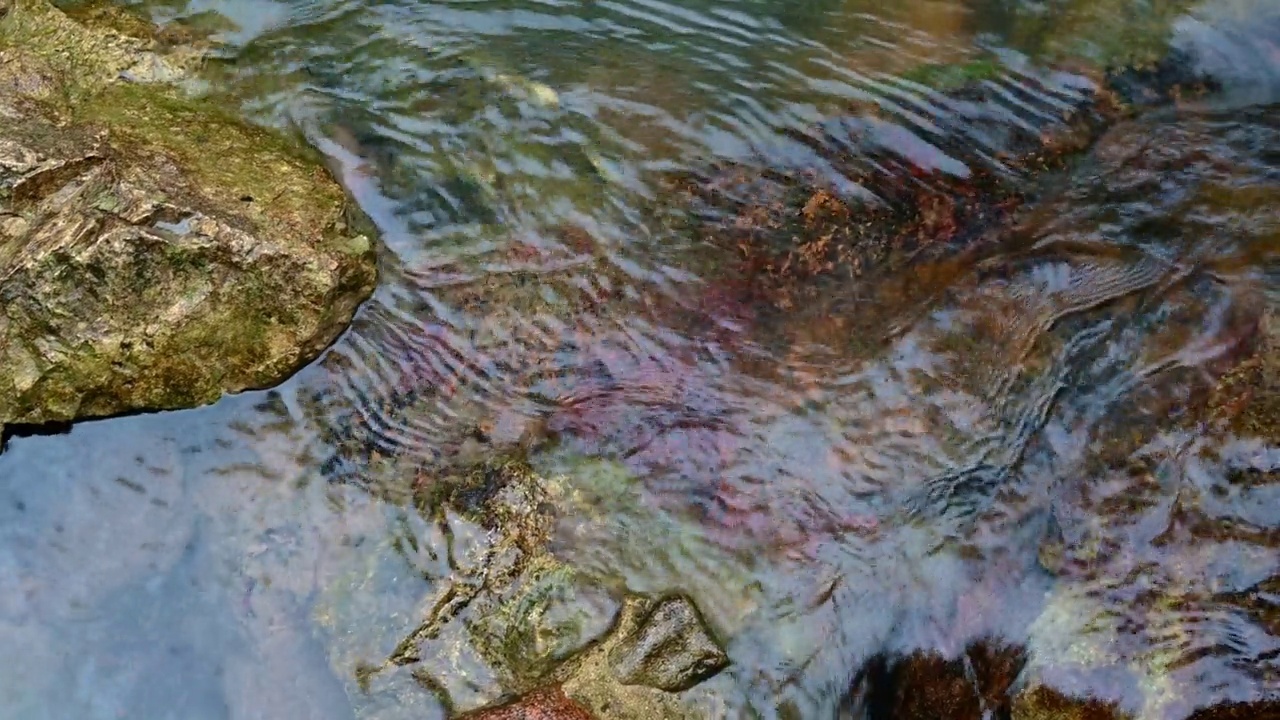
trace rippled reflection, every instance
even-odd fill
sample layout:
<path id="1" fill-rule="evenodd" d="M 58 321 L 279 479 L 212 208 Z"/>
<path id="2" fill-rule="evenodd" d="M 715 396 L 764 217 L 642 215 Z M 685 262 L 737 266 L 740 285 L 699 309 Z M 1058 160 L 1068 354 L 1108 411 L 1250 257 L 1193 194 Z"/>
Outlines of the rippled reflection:
<path id="1" fill-rule="evenodd" d="M 469 462 L 515 453 L 569 484 L 574 501 L 559 509 L 552 550 L 593 584 L 570 612 L 611 617 L 622 592 L 687 592 L 728 647 L 731 668 L 686 694 L 708 717 L 830 717 L 860 709 L 856 679 L 871 660 L 924 647 L 952 656 L 988 636 L 1029 647 L 1024 676 L 1175 718 L 1204 703 L 1253 699 L 1276 675 L 1276 437 L 1271 392 L 1280 208 L 1280 54 L 1273 36 L 1247 28 L 1225 1 L 1188 13 L 1186 4 L 957 2 L 669 3 L 654 0 L 274 3 L 144 2 L 156 17 L 204 23 L 224 42 L 207 80 L 262 120 L 306 134 L 385 238 L 381 285 L 342 341 L 285 387 L 194 412 L 92 423 L 66 436 L 16 439 L 0 462 L 0 519 L 0 646 L 28 647 L 33 678 L 0 684 L 0 699 L 24 718 L 126 715 L 223 718 L 423 718 L 483 705 L 524 687 L 494 671 L 474 642 L 362 688 L 358 669 L 383 662 L 431 610 L 432 599 L 489 531 L 433 504 L 434 492 Z M 1176 44 L 1226 80 L 1227 92 L 1120 117 L 1099 93 L 1103 68 L 1158 58 L 1172 23 Z M 1090 683 L 1099 666 L 1126 682 Z M 1263 7 L 1253 24 L 1280 28 Z M 79 689 L 63 697 L 59 672 Z M 150 690 L 145 677 L 176 678 Z"/>

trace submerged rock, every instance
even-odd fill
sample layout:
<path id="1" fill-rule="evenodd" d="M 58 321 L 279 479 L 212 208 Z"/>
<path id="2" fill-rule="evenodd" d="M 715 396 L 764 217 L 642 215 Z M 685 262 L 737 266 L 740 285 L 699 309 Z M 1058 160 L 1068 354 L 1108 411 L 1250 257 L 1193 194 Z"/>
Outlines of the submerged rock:
<path id="1" fill-rule="evenodd" d="M 1076 684 L 1064 684 L 1061 677 L 1047 683 L 1035 668 L 1027 669 L 1027 648 L 991 641 L 980 641 L 969 646 L 958 658 L 947 658 L 935 652 L 920 651 L 888 662 L 882 657 L 869 664 L 855 684 L 855 692 L 845 706 L 858 708 L 871 720 L 982 720 L 993 716 L 1016 720 L 1125 720 L 1165 718 L 1184 720 L 1228 720 L 1280 717 L 1280 706 L 1271 701 L 1224 703 L 1176 713 L 1148 707 L 1137 713 L 1130 710 L 1102 686 L 1107 683 L 1116 684 L 1119 676 L 1102 662 L 1091 668 L 1092 676 Z M 1128 681 L 1141 680 L 1129 675 Z"/>
<path id="2" fill-rule="evenodd" d="M 470 720 L 591 720 L 594 716 L 582 706 L 565 695 L 560 687 L 552 687 L 532 692 L 509 704 L 466 714 L 460 717 Z"/>
<path id="3" fill-rule="evenodd" d="M 406 669 L 418 684 L 436 692 L 449 707 L 461 712 L 483 707 L 513 693 L 530 692 L 546 684 L 555 668 L 607 630 L 617 605 L 547 553 L 546 543 L 551 529 L 550 501 L 557 489 L 518 461 L 484 463 L 465 475 L 441 479 L 434 487 L 435 496 L 418 500 L 453 536 L 449 563 L 451 571 L 439 581 L 426 605 L 430 609 L 384 661 L 360 671 L 362 685 L 366 688 Z"/>
<path id="4" fill-rule="evenodd" d="M 211 402 L 224 393 L 274 385 L 309 361 L 338 336 L 375 285 L 376 271 L 371 240 L 351 227 L 346 196 L 314 156 L 296 141 L 250 125 L 205 102 L 184 97 L 170 83 L 200 61 L 195 51 L 167 49 L 158 35 L 127 34 L 116 25 L 82 25 L 42 0 L 11 0 L 8 11 L 0 14 L 0 309 L 0 424 L 41 424 L 138 411 L 187 407 Z"/>
<path id="5" fill-rule="evenodd" d="M 1008 690 L 1015 680 L 1025 659 L 1024 650 L 996 642 L 979 642 L 970 646 L 960 658 L 947 658 L 933 652 L 917 652 L 890 663 L 878 659 L 864 672 L 861 703 L 872 708 L 872 715 L 890 717 L 896 720 L 980 720 L 987 717 L 1007 717 L 1009 710 Z"/>
<path id="6" fill-rule="evenodd" d="M 450 539 L 438 573 L 431 573 L 430 587 L 408 629 L 385 658 L 357 657 L 336 645 L 337 664 L 356 668 L 352 691 L 368 697 L 370 703 L 407 706 L 426 691 L 446 712 L 470 718 L 561 718 L 598 717 L 619 720 L 699 718 L 687 690 L 724 668 L 729 660 L 707 630 L 691 600 L 677 595 L 663 598 L 625 593 L 599 578 L 568 565 L 554 553 L 553 525 L 564 518 L 570 490 L 567 477 L 538 474 L 520 460 L 483 463 L 464 475 L 439 478 L 430 494 L 417 499 L 420 510 L 441 524 L 441 535 Z M 404 620 L 368 613 L 368 606 L 346 608 L 337 593 L 323 592 L 317 604 L 333 637 L 351 637 L 354 626 L 396 624 Z"/>
<path id="7" fill-rule="evenodd" d="M 738 272 L 751 279 L 758 297 L 791 317 L 831 294 L 849 294 L 851 285 L 866 293 L 872 284 L 903 277 L 907 269 L 988 252 L 1007 239 L 1022 207 L 1035 198 L 1037 182 L 1080 155 L 1124 112 L 1098 80 L 1082 75 L 999 66 L 988 68 L 1003 85 L 984 77 L 944 91 L 922 89 L 921 104 L 927 117 L 895 116 L 879 106 L 857 107 L 802 130 L 786 130 L 789 156 L 761 155 L 745 161 L 715 163 L 704 170 L 669 178 L 675 202 L 688 204 L 694 218 L 690 232 L 710 245 L 738 255 Z M 1025 108 L 1008 107 L 1006 85 L 1028 99 Z"/>
<path id="8" fill-rule="evenodd" d="M 984 7 L 994 18 L 1009 11 L 1040 29 L 1027 38 L 1070 40 L 1059 51 L 1093 38 L 1107 47 L 1068 62 L 1047 47 L 1033 54 L 1050 66 L 1012 52 L 997 52 L 966 63 L 928 65 L 893 79 L 885 98 L 869 97 L 808 126 L 783 128 L 779 140 L 744 159 L 714 161 L 665 178 L 671 201 L 691 210 L 688 230 L 702 242 L 739 258 L 734 269 L 752 285 L 752 297 L 767 309 L 761 324 L 843 315 L 856 303 L 856 317 L 840 317 L 845 333 L 854 326 L 879 333 L 883 322 L 864 318 L 908 304 L 924 302 L 961 269 L 1014 248 L 1029 239 L 1024 227 L 1109 131 L 1155 106 L 1171 109 L 1221 102 L 1226 94 L 1273 98 L 1280 76 L 1271 30 L 1278 23 L 1273 10 L 1246 14 L 1263 29 L 1242 30 L 1249 22 L 1182 18 L 1176 38 L 1169 27 L 1190 2 L 1131 12 L 1119 3 L 1085 1 L 1026 14 L 1012 8 Z M 1039 24 L 1062 11 L 1061 26 L 1049 31 Z M 1234 43 L 1239 61 L 1218 56 Z"/>
<path id="9" fill-rule="evenodd" d="M 696 608 L 688 598 L 676 596 L 660 600 L 637 627 L 615 646 L 609 656 L 610 664 L 616 678 L 624 684 L 649 686 L 673 693 L 691 688 L 729 665 L 729 658 L 712 637 Z"/>
<path id="10" fill-rule="evenodd" d="M 1010 717 L 1016 720 L 1121 720 L 1126 717 L 1118 709 L 1115 703 L 1092 698 L 1071 697 L 1048 687 L 1038 685 L 1021 691 L 1013 700 Z"/>
<path id="11" fill-rule="evenodd" d="M 819 147 L 831 147 L 834 138 L 858 142 L 856 158 L 868 161 L 860 176 L 886 205 L 861 204 L 810 183 L 810 179 L 799 173 L 779 180 L 777 175 L 726 172 L 717 186 L 700 185 L 692 190 L 708 190 L 707 207 L 724 200 L 723 213 L 707 212 L 715 223 L 711 233 L 723 246 L 739 239 L 747 241 L 745 264 L 777 274 L 760 283 L 779 292 L 770 298 L 786 302 L 791 290 L 831 289 L 841 293 L 860 286 L 844 279 L 823 285 L 823 273 L 836 277 L 836 270 L 905 276 L 908 281 L 932 291 L 930 279 L 900 272 L 909 261 L 987 245 L 1008 244 L 1011 235 L 1024 244 L 1047 237 L 1061 247 L 1060 256 L 1044 242 L 1034 258 L 984 266 L 979 288 L 994 288 L 989 296 L 975 290 L 962 307 L 991 318 L 991 322 L 953 323 L 957 326 L 977 329 L 961 338 L 971 344 L 942 348 L 959 363 L 1007 356 L 993 347 L 1016 349 L 1020 366 L 1012 377 L 1048 377 L 1058 361 L 1054 343 L 1064 343 L 1062 368 L 1088 355 L 1068 355 L 1066 341 L 1074 336 L 1075 327 L 1051 337 L 1046 330 L 1071 315 L 1142 292 L 1157 296 L 1165 272 L 1164 251 L 1147 258 L 1137 250 L 1166 250 L 1173 245 L 1168 229 L 1150 213 L 1174 217 L 1186 216 L 1193 200 L 1199 214 L 1221 204 L 1220 191 L 1242 204 L 1266 195 L 1268 167 L 1235 180 L 1233 174 L 1217 168 L 1213 174 L 1224 179 L 1219 186 L 1190 194 L 1177 191 L 1210 169 L 1204 163 L 1221 163 L 1230 155 L 1222 152 L 1195 153 L 1195 148 L 1207 146 L 1201 133 L 1219 132 L 1225 126 L 1222 119 L 1172 123 L 1161 120 L 1122 123 L 1106 132 L 1122 114 L 1108 105 L 1108 98 L 1092 89 L 1074 91 L 1073 79 L 1045 76 L 1044 82 L 1026 83 L 1021 87 L 1036 90 L 1038 117 L 1058 117 L 1050 111 L 1066 102 L 1070 122 L 1047 121 L 1025 132 L 1013 132 L 996 143 L 1004 169 L 1022 171 L 1033 179 L 1042 174 L 1057 181 L 1037 198 L 1024 197 L 1025 178 L 1009 178 L 991 169 L 990 159 L 963 155 L 964 143 L 982 134 L 960 120 L 943 128 L 936 153 L 924 152 L 908 157 L 899 150 L 922 147 L 876 117 L 828 123 Z M 1117 467 L 1086 467 L 1076 474 L 1091 492 L 1106 494 L 1110 507 L 1090 499 L 1080 515 L 1108 520 L 1109 526 L 1095 530 L 1080 523 L 1078 514 L 1054 515 L 1051 533 L 1036 555 L 1043 569 L 1059 577 L 1062 588 L 1077 583 L 1098 593 L 1111 593 L 1102 608 L 1061 602 L 1055 595 L 1030 638 L 1015 636 L 1017 661 L 995 653 L 984 661 L 971 652 L 962 660 L 932 654 L 893 665 L 888 689 L 876 694 L 878 708 L 892 710 L 869 716 L 874 720 L 889 717 L 954 718 L 981 717 L 989 711 L 994 717 L 1049 718 L 1116 718 L 1120 708 L 1140 707 L 1144 702 L 1178 720 L 1194 717 L 1194 703 L 1169 704 L 1168 690 L 1182 683 L 1188 697 L 1196 692 L 1195 702 L 1226 702 L 1236 697 L 1249 698 L 1248 687 L 1263 687 L 1270 677 L 1265 655 L 1240 652 L 1242 662 L 1231 670 L 1234 695 L 1200 695 L 1200 689 L 1213 685 L 1176 670 L 1180 659 L 1157 654 L 1164 639 L 1172 636 L 1190 652 L 1199 650 L 1193 643 L 1239 627 L 1251 627 L 1249 638 L 1264 652 L 1268 643 L 1256 620 L 1231 617 L 1232 625 L 1191 627 L 1181 615 L 1185 606 L 1199 613 L 1222 608 L 1228 600 L 1187 595 L 1184 590 L 1219 586 L 1242 597 L 1227 599 L 1238 606 L 1260 593 L 1249 588 L 1258 558 L 1246 566 L 1225 552 L 1209 552 L 1201 556 L 1165 554 L 1132 528 L 1138 518 L 1155 528 L 1163 526 L 1161 490 L 1150 478 L 1154 473 L 1126 477 L 1115 471 Z M 650 612 L 648 603 L 628 603 L 621 614 L 634 620 L 619 620 L 614 631 L 583 648 L 550 673 L 571 697 L 579 698 L 601 717 L 672 717 L 638 702 L 620 710 L 617 699 L 626 693 L 662 689 L 654 694 L 665 700 L 676 697 L 666 690 L 685 686 L 695 664 L 676 651 L 667 656 L 667 641 L 680 637 L 680 632 L 660 624 L 657 630 L 643 627 L 643 620 Z M 573 390 L 605 390 L 601 392 L 548 392 L 558 388 L 552 381 L 538 385 L 542 398 L 571 400 L 553 411 L 545 425 L 570 439 L 587 438 L 583 449 L 603 445 L 599 438 L 628 434 L 626 419 L 638 416 L 639 402 L 626 403 L 624 390 L 630 378 L 644 379 L 661 374 L 610 361 L 608 352 L 598 353 L 603 368 L 624 370 L 572 378 Z M 677 398 L 671 405 L 694 409 L 680 419 L 688 427 L 688 418 L 717 414 L 683 397 L 676 379 L 642 384 L 649 399 L 668 393 Z M 476 315 L 490 318 L 511 304 L 512 295 L 499 295 L 494 288 L 508 281 L 502 279 L 475 293 Z M 1236 118 L 1243 126 L 1232 130 L 1240 146 L 1271 147 L 1265 123 Z M 491 694 L 491 700 L 545 685 L 544 673 L 556 663 L 548 661 L 533 672 L 521 671 L 523 679 Z M 1003 376 L 962 369 L 955 376 L 968 383 L 972 397 L 987 398 L 993 394 L 983 385 L 1003 385 Z M 527 346 L 509 341 L 514 334 L 501 338 L 526 356 L 556 357 L 555 353 L 584 353 L 580 347 L 609 347 L 590 337 L 570 349 L 558 344 L 545 351 L 527 352 Z M 1000 108 L 997 100 L 959 91 L 943 99 L 953 105 L 994 111 Z M 1019 486 L 1009 477 L 980 466 L 977 480 L 953 494 L 978 494 L 984 483 Z M 1118 609 L 1133 610 L 1127 629 L 1083 625 L 1084 621 Z M 783 504 L 775 502 L 753 516 L 778 527 L 795 520 Z M 467 675 L 464 669 L 446 678 L 442 671 L 435 675 L 460 687 L 465 684 L 499 686 L 481 673 Z M 735 520 L 743 551 L 758 552 L 762 544 L 750 523 Z M 1076 663 L 1089 675 L 1079 687 L 1064 681 L 1064 672 L 1046 672 L 1045 663 L 1063 668 Z M 484 590 L 458 618 L 475 617 L 504 591 Z M 448 645 L 424 634 L 418 637 L 437 648 L 466 646 L 473 652 L 482 644 L 457 632 Z M 1207 225 L 1266 234 L 1275 225 L 1261 222 L 1214 222 Z M 1089 233 L 1104 227 L 1130 248 L 1103 248 Z M 716 456 L 686 441 L 684 445 L 658 443 L 658 448 L 689 448 L 687 454 L 662 449 L 662 455 Z M 1097 437 L 1108 442 L 1140 427 L 1128 417 L 1124 423 Z M 483 507 L 491 485 L 486 483 L 455 497 L 453 504 L 472 496 Z M 399 658 L 417 663 L 445 656 L 445 652 L 423 649 Z M 599 565 L 621 565 L 620 541 L 613 540 Z M 589 507 L 599 513 L 615 512 L 600 497 L 622 498 L 623 493 L 599 493 Z M 1168 522 L 1185 535 L 1168 537 L 1181 545 L 1198 529 L 1179 527 L 1186 514 Z M 1218 249 L 1216 265 L 1219 283 L 1234 269 Z M 1120 657 L 1110 657 L 1098 648 L 1119 641 L 1129 645 Z M 1203 318 L 1210 301 L 1188 304 L 1183 314 Z M 1217 654 L 1240 646 L 1240 637 L 1224 637 L 1213 651 Z M 610 473 L 612 485 L 622 487 L 643 474 Z M 1257 543 L 1245 533 L 1261 532 L 1249 527 L 1235 527 L 1240 544 Z M 1253 686 L 1245 686 L 1243 667 L 1261 667 Z M 1044 422 L 1044 418 L 1009 414 L 1023 427 Z M 855 674 L 863 656 L 851 652 L 844 670 Z M 1247 329 L 1251 324 L 1227 318 L 1223 335 L 1234 334 L 1236 325 Z M 524 433 L 483 431 L 485 438 L 520 438 Z M 1168 344 L 1179 347 L 1185 340 L 1172 322 Z M 508 658 L 517 658 L 515 643 L 496 642 L 487 647 L 507 647 Z M 1039 337 L 1046 348 L 1030 353 L 1025 340 Z M 466 619 L 451 619 L 430 632 L 446 635 L 445 624 L 466 625 Z M 880 532 L 893 543 L 898 529 L 888 522 Z M 1151 508 L 1135 509 L 1128 503 L 1151 496 Z M 434 390 L 447 379 L 429 376 L 422 384 Z M 1085 635 L 1088 630 L 1098 636 L 1080 644 L 1060 644 Z M 1023 461 L 1021 448 L 1007 460 L 1011 469 Z M 874 525 L 855 518 L 840 530 Z M 488 527 L 500 534 L 512 524 L 498 521 Z M 481 626 L 515 628 L 520 624 L 502 621 Z M 1126 202 L 1118 220 L 1105 213 Z M 505 370 L 522 365 L 500 361 L 491 366 Z M 939 482 L 935 485 L 952 494 L 958 485 Z M 607 529 L 615 538 L 625 532 L 616 523 Z M 1226 570 L 1247 568 L 1242 577 L 1229 577 Z M 1190 499 L 1191 489 L 1183 488 L 1173 499 Z M 477 517 L 498 518 L 499 511 L 476 512 Z M 1187 228 L 1200 238 L 1211 234 L 1207 229 Z M 1059 504 L 1070 510 L 1076 503 L 1067 495 Z M 1019 668 L 1028 654 L 1033 664 L 1025 673 Z M 1063 173 L 1042 173 L 1046 165 L 1058 166 Z M 1237 418 L 1243 422 L 1266 415 L 1258 412 Z M 557 498 L 556 509 L 564 515 L 565 498 Z M 1124 683 L 1133 686 L 1110 693 L 1110 686 Z M 773 500 L 783 496 L 788 486 L 780 484 Z M 1150 415 L 1163 421 L 1172 415 L 1167 411 Z M 1215 655 L 1200 655 L 1203 665 L 1210 665 Z M 489 670 L 502 664 L 482 657 Z M 1129 561 L 1134 554 L 1143 555 L 1141 566 Z M 1091 532 L 1109 540 L 1101 548 Z M 1047 277 L 1030 272 L 1027 268 L 1042 268 Z M 1240 159 L 1240 169 L 1249 170 L 1252 163 Z M 556 382 L 564 383 L 560 373 L 548 373 Z M 1015 690 L 1011 683 L 1018 674 L 1024 675 Z M 717 491 L 717 499 L 731 499 L 731 494 Z M 523 566 L 549 568 L 552 564 L 531 563 Z M 719 613 L 708 613 L 716 622 L 724 622 Z M 483 427 L 502 428 L 508 423 L 498 422 Z M 817 302 L 816 306 L 830 312 L 831 305 Z M 440 595 L 449 602 L 463 595 Z M 1222 493 L 1239 491 L 1231 488 L 1214 488 Z M 718 680 L 737 680 L 726 672 Z M 1179 388 L 1168 397 L 1187 395 Z M 875 175 L 882 166 L 894 171 Z M 500 573 L 489 573 L 486 578 L 503 578 Z M 1178 567 L 1186 559 L 1196 563 Z M 1237 375 L 1253 371 L 1242 367 Z M 913 172 L 923 168 L 922 179 Z M 727 443 L 716 448 L 735 449 Z M 1180 301 L 1169 306 L 1182 309 Z M 449 670 L 463 666 L 456 661 Z M 662 535 L 647 528 L 649 535 Z"/>

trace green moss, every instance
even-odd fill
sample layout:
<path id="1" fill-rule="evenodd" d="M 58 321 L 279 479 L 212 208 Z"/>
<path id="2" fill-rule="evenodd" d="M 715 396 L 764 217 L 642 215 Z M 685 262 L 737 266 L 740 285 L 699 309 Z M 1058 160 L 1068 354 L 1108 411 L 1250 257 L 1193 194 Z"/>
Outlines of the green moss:
<path id="1" fill-rule="evenodd" d="M 20 50 L 24 56 L 39 60 L 59 82 L 60 97 L 44 98 L 70 105 L 98 91 L 135 62 L 137 54 L 145 45 L 143 41 L 116 33 L 99 33 L 91 32 L 42 0 L 12 0 L 13 6 L 0 22 L 0 50 Z"/>
<path id="2" fill-rule="evenodd" d="M 105 190 L 93 201 L 92 206 L 104 212 L 113 213 L 119 211 L 123 204 L 122 200 L 114 193 L 109 190 Z"/>
<path id="3" fill-rule="evenodd" d="M 259 221 L 260 229 L 293 234 L 322 234 L 342 219 L 346 199 L 339 185 L 329 182 L 314 153 L 292 138 L 269 129 L 246 125 L 229 111 L 208 102 L 181 97 L 149 85 L 118 83 L 110 86 L 76 108 L 75 116 L 83 122 L 105 126 L 112 131 L 113 143 L 140 152 L 163 152 L 178 160 L 203 190 L 216 193 L 212 200 L 227 206 L 241 205 L 244 214 Z"/>
<path id="4" fill-rule="evenodd" d="M 1002 66 L 995 58 L 984 57 L 964 63 L 955 64 L 945 63 L 925 65 L 903 74 L 901 78 L 941 91 L 953 91 L 986 80 L 998 78 L 1002 70 Z"/>
<path id="5" fill-rule="evenodd" d="M 165 265 L 176 272 L 202 272 L 208 270 L 210 266 L 207 256 L 194 252 L 189 249 L 177 244 L 165 244 L 163 251 Z"/>
<path id="6" fill-rule="evenodd" d="M 575 618 L 563 627 L 555 627 L 546 621 L 549 611 L 557 606 L 572 606 L 575 598 L 575 572 L 546 553 L 530 559 L 522 572 L 514 593 L 469 625 L 469 634 L 476 649 L 493 667 L 501 669 L 512 689 L 526 691 L 545 681 L 549 674 L 576 649 L 586 617 Z"/>
<path id="7" fill-rule="evenodd" d="M 16 241 L 0 247 L 0 270 L 18 263 L 7 277 L 14 300 L 5 309 L 9 347 L 29 345 L 31 338 L 43 338 L 41 352 L 9 352 L 10 375 L 20 379 L 0 387 L 0 421 L 41 422 L 206 404 L 227 391 L 262 388 L 278 382 L 334 339 L 376 282 L 376 264 L 369 238 L 349 232 L 358 216 L 315 152 L 296 137 L 246 123 L 231 109 L 183 95 L 162 81 L 198 54 L 165 53 L 160 31 L 97 0 L 75 10 L 83 25 L 43 0 L 16 0 L 0 20 L 0 93 L 16 120 L 1 128 L 3 135 L 36 154 L 61 161 L 53 170 L 26 179 L 12 192 L 13 212 L 30 214 L 22 224 L 10 218 L 7 228 L 23 227 Z M 98 228 L 136 225 L 104 243 L 67 234 L 64 251 L 22 255 L 23 238 L 43 227 L 82 227 L 59 219 L 72 217 Z M 82 189 L 67 203 L 55 206 L 42 202 L 74 181 Z M 165 225 L 190 218 L 192 228 Z M 125 72 L 147 82 L 125 82 Z"/>
<path id="8" fill-rule="evenodd" d="M 1165 56 L 1173 22 L 1194 4 L 1191 0 L 1067 0 L 1032 11 L 1024 4 L 995 0 L 992 13 L 1008 13 L 1010 30 L 1008 40 L 1011 45 L 1041 61 L 1050 62 L 1087 59 L 1104 68 L 1140 67 L 1153 63 Z"/>
<path id="9" fill-rule="evenodd" d="M 126 9 L 113 4 L 110 0 L 82 0 L 70 3 L 60 2 L 56 4 L 66 15 L 79 22 L 114 31 L 126 36 L 138 38 L 150 38 L 157 35 L 157 28 L 145 18 Z"/>
<path id="10" fill-rule="evenodd" d="M 347 255 L 369 253 L 368 239 L 345 234 L 347 198 L 323 168 L 322 158 L 297 137 L 245 123 L 235 110 L 207 100 L 185 97 L 168 85 L 117 82 L 120 74 L 136 64 L 143 53 L 150 52 L 156 43 L 135 28 L 123 28 L 133 34 L 118 31 L 117 22 L 108 22 L 106 27 L 84 27 L 41 0 L 16 0 L 15 8 L 0 23 L 0 51 L 15 50 L 44 68 L 28 68 L 23 74 L 56 77 L 56 82 L 40 100 L 48 104 L 50 112 L 78 123 L 108 129 L 111 143 L 124 153 L 170 155 L 214 204 L 255 220 L 258 230 L 299 238 L 323 237 Z"/>

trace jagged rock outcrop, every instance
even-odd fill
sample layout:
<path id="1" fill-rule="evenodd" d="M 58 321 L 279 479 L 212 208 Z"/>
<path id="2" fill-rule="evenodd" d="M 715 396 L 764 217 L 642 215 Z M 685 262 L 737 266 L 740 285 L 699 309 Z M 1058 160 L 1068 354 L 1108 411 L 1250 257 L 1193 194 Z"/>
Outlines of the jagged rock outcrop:
<path id="1" fill-rule="evenodd" d="M 335 340 L 375 285 L 376 269 L 371 239 L 356 230 L 346 196 L 312 153 L 294 139 L 249 124 L 208 102 L 187 97 L 172 83 L 201 61 L 198 49 L 167 47 L 169 36 L 143 23 L 110 22 L 101 12 L 83 24 L 42 0 L 7 0 L 0 4 L 0 328 L 0 425 L 60 422 L 137 411 L 189 407 L 214 401 L 223 393 L 277 384 Z"/>

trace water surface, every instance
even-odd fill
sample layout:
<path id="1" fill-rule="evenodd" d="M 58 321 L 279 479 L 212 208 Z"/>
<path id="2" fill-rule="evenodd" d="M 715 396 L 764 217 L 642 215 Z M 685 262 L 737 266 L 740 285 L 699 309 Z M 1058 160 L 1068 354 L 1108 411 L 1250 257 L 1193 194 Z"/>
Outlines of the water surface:
<path id="1" fill-rule="evenodd" d="M 566 517 L 555 550 L 601 590 L 582 601 L 603 618 L 625 592 L 688 592 L 726 643 L 733 665 L 690 696 L 710 716 L 858 717 L 853 677 L 871 657 L 929 647 L 949 654 L 988 635 L 1031 645 L 1033 672 L 1061 672 L 1056 659 L 1107 645 L 1107 662 L 1137 679 L 1088 689 L 1151 717 L 1180 717 L 1199 704 L 1252 699 L 1276 684 L 1280 437 L 1265 410 L 1232 411 L 1226 372 L 1269 372 L 1280 279 L 1280 47 L 1265 30 L 1280 20 L 1245 3 L 818 2 L 476 0 L 451 2 L 156 0 L 138 10 L 215 29 L 221 46 L 205 80 L 259 121 L 302 133 L 323 152 L 383 236 L 382 283 L 349 332 L 323 357 L 281 387 L 190 411 L 85 423 L 64 434 L 12 438 L 0 460 L 0 653 L 18 659 L 0 679 L 1 714 L 14 718 L 429 718 L 491 702 L 512 689 L 505 680 L 452 658 L 424 658 L 430 688 L 401 672 L 361 689 L 356 668 L 386 659 L 451 572 L 451 537 L 410 502 L 457 461 L 530 442 L 536 468 L 576 479 L 597 502 Z M 1003 175 L 1038 200 L 1014 222 L 887 273 L 872 263 L 766 293 L 737 246 L 690 231 L 693 204 L 670 189 L 671 176 L 730 166 L 799 173 L 844 203 L 875 205 L 904 177 Z M 1170 36 L 1226 80 L 1222 94 L 1156 109 L 1112 129 L 1070 167 L 1040 175 L 1006 162 L 1014 142 L 1055 130 L 1107 67 L 1160 57 Z M 983 89 L 966 100 L 942 91 L 966 81 Z"/>

